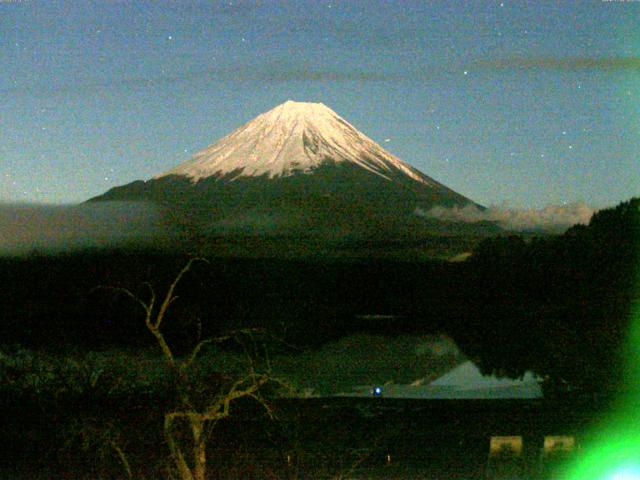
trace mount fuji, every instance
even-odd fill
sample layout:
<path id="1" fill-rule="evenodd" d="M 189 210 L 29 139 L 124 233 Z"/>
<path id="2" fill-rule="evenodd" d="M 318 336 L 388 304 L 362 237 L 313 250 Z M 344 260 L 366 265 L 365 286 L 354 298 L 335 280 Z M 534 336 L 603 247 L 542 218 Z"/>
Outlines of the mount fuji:
<path id="1" fill-rule="evenodd" d="M 419 171 L 390 153 L 323 104 L 287 101 L 250 121 L 179 165 L 146 181 L 138 181 L 112 189 L 89 201 L 150 201 L 158 205 L 173 221 L 183 225 L 197 226 L 200 231 L 208 234 L 277 235 L 318 235 L 331 237 L 342 235 L 387 238 L 413 236 L 443 223 L 419 217 L 415 212 L 437 206 L 464 206 L 473 202 Z"/>

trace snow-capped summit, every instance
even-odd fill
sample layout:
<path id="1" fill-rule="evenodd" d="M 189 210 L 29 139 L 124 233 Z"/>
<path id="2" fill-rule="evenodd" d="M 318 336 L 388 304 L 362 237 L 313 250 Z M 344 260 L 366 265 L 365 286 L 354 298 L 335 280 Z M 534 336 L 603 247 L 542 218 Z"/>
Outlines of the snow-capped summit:
<path id="1" fill-rule="evenodd" d="M 258 116 L 220 140 L 197 153 L 189 160 L 154 178 L 159 178 L 170 175 L 186 176 L 193 182 L 210 177 L 225 177 L 229 179 L 250 176 L 284 177 L 298 173 L 309 173 L 322 164 L 328 161 L 336 163 L 350 162 L 390 181 L 390 172 L 401 173 L 422 184 L 436 186 L 436 182 L 403 162 L 358 130 L 323 103 L 312 103 L 288 101 Z"/>

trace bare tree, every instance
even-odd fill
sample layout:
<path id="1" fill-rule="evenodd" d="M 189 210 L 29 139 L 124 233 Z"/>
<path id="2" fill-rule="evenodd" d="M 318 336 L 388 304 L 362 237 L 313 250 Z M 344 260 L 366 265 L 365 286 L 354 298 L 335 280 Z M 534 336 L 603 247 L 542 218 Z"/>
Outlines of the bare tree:
<path id="1" fill-rule="evenodd" d="M 259 391 L 270 379 L 270 368 L 260 372 L 256 369 L 253 361 L 248 362 L 247 372 L 214 396 L 203 403 L 193 401 L 190 386 L 192 382 L 190 367 L 206 344 L 220 342 L 230 339 L 232 335 L 207 339 L 198 342 L 186 357 L 180 359 L 176 357 L 162 332 L 161 328 L 169 307 L 178 298 L 175 293 L 176 288 L 181 280 L 191 269 L 194 262 L 207 260 L 196 258 L 190 260 L 174 279 L 163 298 L 159 300 L 151 284 L 146 284 L 150 293 L 148 300 L 144 300 L 127 289 L 115 289 L 128 296 L 139 304 L 145 312 L 145 323 L 148 330 L 154 337 L 168 367 L 175 377 L 178 394 L 177 406 L 164 414 L 164 434 L 170 453 L 172 462 L 176 469 L 181 480 L 205 480 L 207 464 L 206 448 L 209 428 L 217 422 L 229 416 L 231 403 L 236 400 L 247 397 L 254 399 L 264 406 L 269 415 L 272 410 L 259 395 Z M 178 440 L 175 433 L 181 422 L 186 425 L 191 435 L 190 455 L 188 455 L 189 447 Z M 251 334 L 246 330 L 239 333 Z"/>

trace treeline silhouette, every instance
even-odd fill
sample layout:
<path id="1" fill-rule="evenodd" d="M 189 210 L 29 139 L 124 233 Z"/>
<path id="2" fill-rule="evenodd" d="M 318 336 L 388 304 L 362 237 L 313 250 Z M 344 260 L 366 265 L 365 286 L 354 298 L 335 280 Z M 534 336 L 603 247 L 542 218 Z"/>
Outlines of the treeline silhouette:
<path id="1" fill-rule="evenodd" d="M 215 257 L 215 250 L 206 255 L 208 262 L 197 263 L 177 288 L 178 300 L 172 305 L 166 335 L 177 348 L 187 349 L 198 339 L 249 326 L 267 330 L 284 343 L 308 349 L 351 333 L 364 331 L 392 335 L 404 333 L 448 333 L 484 371 L 517 378 L 529 369 L 546 379 L 547 392 L 600 391 L 619 386 L 623 349 L 638 289 L 634 290 L 634 276 L 638 267 L 640 199 L 634 199 L 595 214 L 588 226 L 575 226 L 559 237 L 527 240 L 517 236 L 504 236 L 482 241 L 470 259 L 463 263 L 361 259 L 312 258 L 308 259 Z M 3 343 L 53 350 L 75 348 L 104 350 L 112 348 L 152 346 L 152 337 L 145 331 L 142 308 L 116 289 L 125 288 L 145 299 L 149 292 L 147 282 L 161 295 L 189 259 L 188 253 L 130 248 L 47 255 L 35 253 L 23 258 L 0 258 L 0 337 Z"/>
<path id="2" fill-rule="evenodd" d="M 470 291 L 465 315 L 456 323 L 453 335 L 466 353 L 486 372 L 517 378 L 530 369 L 545 379 L 546 394 L 574 392 L 600 392 L 633 386 L 620 384 L 625 361 L 623 352 L 638 297 L 637 275 L 640 270 L 640 198 L 634 198 L 615 207 L 596 212 L 588 225 L 576 225 L 559 237 L 526 242 L 519 236 L 499 237 L 483 241 L 467 263 Z"/>

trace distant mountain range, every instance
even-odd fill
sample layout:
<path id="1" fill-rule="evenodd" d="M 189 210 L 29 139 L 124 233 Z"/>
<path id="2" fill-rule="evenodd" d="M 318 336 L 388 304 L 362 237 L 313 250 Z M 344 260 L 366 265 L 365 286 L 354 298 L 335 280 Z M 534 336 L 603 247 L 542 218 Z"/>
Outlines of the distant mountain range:
<path id="1" fill-rule="evenodd" d="M 204 234 L 274 235 L 298 235 L 334 238 L 344 236 L 359 238 L 401 238 L 421 236 L 425 233 L 463 231 L 480 227 L 426 219 L 415 214 L 417 210 L 425 211 L 434 206 L 462 206 L 475 203 L 394 156 L 323 104 L 287 101 L 247 123 L 183 163 L 146 181 L 138 181 L 112 189 L 89 201 L 150 201 L 160 206 L 169 221 L 186 228 L 195 228 Z M 484 224 L 479 230 L 496 230 L 495 226 Z"/>

